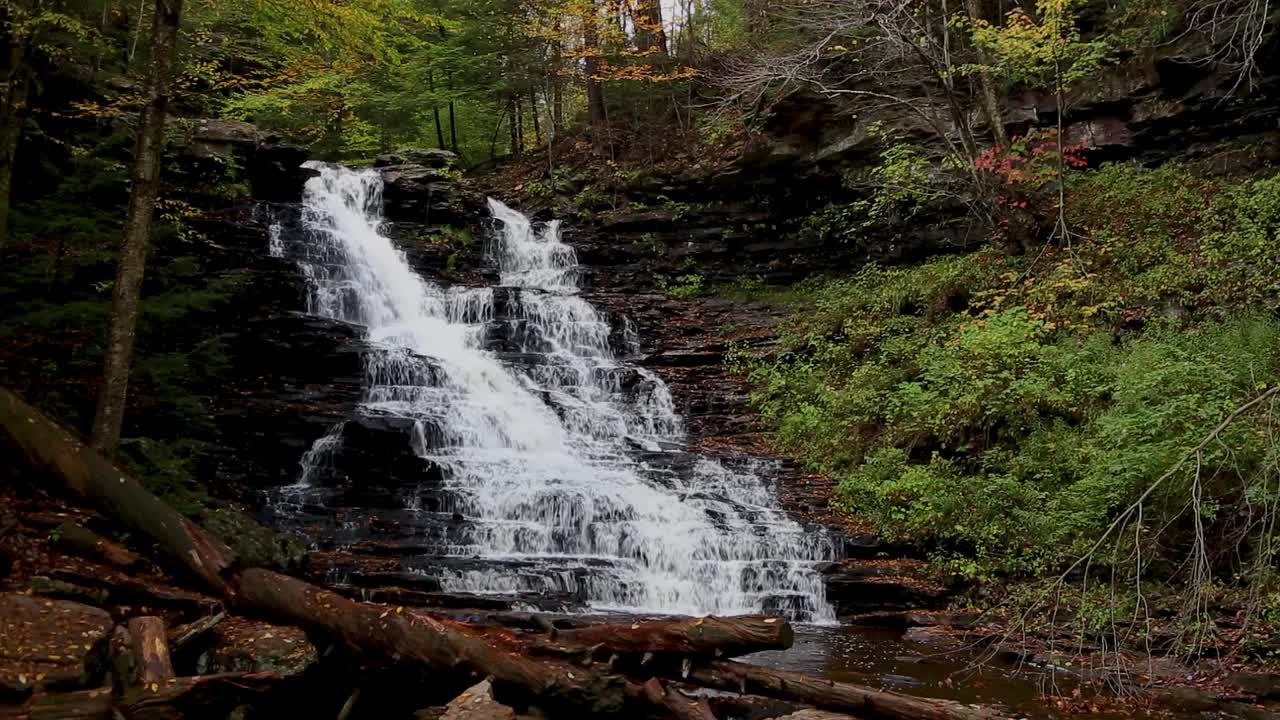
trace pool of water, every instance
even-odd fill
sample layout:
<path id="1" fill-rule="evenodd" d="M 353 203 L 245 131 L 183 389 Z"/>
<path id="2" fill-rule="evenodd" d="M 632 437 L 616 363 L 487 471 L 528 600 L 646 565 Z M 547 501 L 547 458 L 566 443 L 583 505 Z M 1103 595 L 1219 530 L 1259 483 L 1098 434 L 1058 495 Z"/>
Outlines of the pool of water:
<path id="1" fill-rule="evenodd" d="M 901 630 L 844 626 L 796 625 L 795 645 L 790 650 L 761 652 L 740 659 L 778 669 L 802 672 L 870 687 L 920 696 L 951 699 L 963 702 L 999 705 L 1007 708 L 1013 717 L 1038 718 L 1057 718 L 1065 715 L 1045 696 L 1070 694 L 1076 686 L 1071 677 L 1030 668 L 1017 669 L 996 663 L 975 666 L 973 654 L 965 650 L 946 652 L 932 646 L 907 640 Z M 1146 716 L 1125 710 L 1105 713 L 1093 713 L 1093 717 L 1129 718 Z"/>

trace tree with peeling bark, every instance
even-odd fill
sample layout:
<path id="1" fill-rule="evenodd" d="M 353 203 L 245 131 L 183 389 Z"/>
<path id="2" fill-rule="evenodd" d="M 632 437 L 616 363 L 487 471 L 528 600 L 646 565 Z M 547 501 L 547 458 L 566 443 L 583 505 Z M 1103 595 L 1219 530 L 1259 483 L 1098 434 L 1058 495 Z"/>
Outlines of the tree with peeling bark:
<path id="1" fill-rule="evenodd" d="M 93 425 L 92 446 L 109 457 L 114 455 L 121 437 L 147 252 L 158 192 L 166 115 L 170 99 L 171 78 L 182 14 L 183 0 L 156 0 L 154 7 L 147 104 L 143 108 L 136 133 L 129 207 L 117 266 L 102 382 Z"/>

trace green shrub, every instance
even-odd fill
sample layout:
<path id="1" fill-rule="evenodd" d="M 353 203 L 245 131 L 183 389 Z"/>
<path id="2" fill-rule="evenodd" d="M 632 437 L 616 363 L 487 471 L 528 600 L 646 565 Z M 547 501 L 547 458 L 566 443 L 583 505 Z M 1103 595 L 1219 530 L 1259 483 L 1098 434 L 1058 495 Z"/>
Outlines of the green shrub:
<path id="1" fill-rule="evenodd" d="M 734 358 L 753 384 L 752 401 L 772 425 L 779 445 L 840 482 L 835 504 L 868 519 L 884 536 L 929 547 L 941 565 L 964 574 L 1043 573 L 1062 568 L 1236 407 L 1280 380 L 1280 323 L 1272 313 L 1280 294 L 1280 175 L 1233 182 L 1205 179 L 1188 167 L 1170 164 L 1154 171 L 1116 164 L 1071 179 L 1072 227 L 1083 233 L 1069 247 L 1047 246 L 1038 254 L 1010 258 L 991 248 L 902 267 L 869 266 L 849 277 L 806 281 L 788 291 L 795 307 L 772 357 Z M 1154 563 L 1184 551 L 1193 526 L 1185 508 L 1194 482 L 1201 488 L 1200 521 L 1224 547 L 1239 539 L 1247 503 L 1273 502 L 1263 478 L 1280 455 L 1271 414 L 1243 416 L 1144 503 L 1144 527 L 1162 529 L 1161 541 L 1146 550 Z M 1225 553 L 1215 559 L 1224 573 L 1232 563 Z"/>
<path id="2" fill-rule="evenodd" d="M 697 297 L 706 294 L 708 290 L 704 276 L 697 273 L 689 273 L 675 277 L 675 284 L 666 286 L 666 292 L 670 297 L 685 298 Z"/>

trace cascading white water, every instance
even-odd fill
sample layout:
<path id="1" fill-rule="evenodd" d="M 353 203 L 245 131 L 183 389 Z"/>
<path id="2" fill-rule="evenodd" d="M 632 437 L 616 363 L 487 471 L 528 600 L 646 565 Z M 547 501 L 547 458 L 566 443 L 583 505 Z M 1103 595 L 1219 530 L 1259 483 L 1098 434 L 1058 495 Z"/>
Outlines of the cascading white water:
<path id="1" fill-rule="evenodd" d="M 816 565 L 832 556 L 830 540 L 788 519 L 758 474 L 683 452 L 683 430 L 665 383 L 647 371 L 619 362 L 611 345 L 611 322 L 578 295 L 578 265 L 573 249 L 560 241 L 557 223 L 536 227 L 524 216 L 494 200 L 488 201 L 498 228 L 489 246 L 502 278 L 495 289 L 440 288 L 417 275 L 391 240 L 380 232 L 381 181 L 377 173 L 316 164 L 319 175 L 306 183 L 303 220 L 313 243 L 301 264 L 311 285 L 310 312 L 363 326 L 376 350 L 366 357 L 367 391 L 361 412 L 409 422 L 413 451 L 439 469 L 448 505 L 439 510 L 460 521 L 437 533 L 439 563 L 425 563 L 449 590 L 486 593 L 556 591 L 579 592 L 595 608 L 698 614 L 781 610 L 801 619 L 824 621 L 833 617 Z M 331 451 L 340 428 L 308 452 L 307 468 Z M 621 343 L 634 343 L 634 329 L 625 324 Z"/>

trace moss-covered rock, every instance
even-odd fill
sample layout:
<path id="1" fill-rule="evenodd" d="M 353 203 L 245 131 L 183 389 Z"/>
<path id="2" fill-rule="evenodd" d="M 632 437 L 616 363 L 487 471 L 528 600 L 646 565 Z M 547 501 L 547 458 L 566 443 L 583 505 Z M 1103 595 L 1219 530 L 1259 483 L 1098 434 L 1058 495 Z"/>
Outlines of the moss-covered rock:
<path id="1" fill-rule="evenodd" d="M 299 675 L 318 660 L 318 653 L 303 631 L 292 626 L 279 626 L 238 617 L 229 617 L 213 629 L 211 646 L 197 659 L 197 671 L 202 674 L 229 672 L 274 672 L 284 676 Z"/>
<path id="2" fill-rule="evenodd" d="M 306 550 L 302 542 L 295 537 L 278 532 L 265 526 L 246 513 L 229 506 L 202 509 L 198 515 L 198 523 L 218 537 L 235 551 L 243 564 L 288 572 L 301 569 Z"/>

